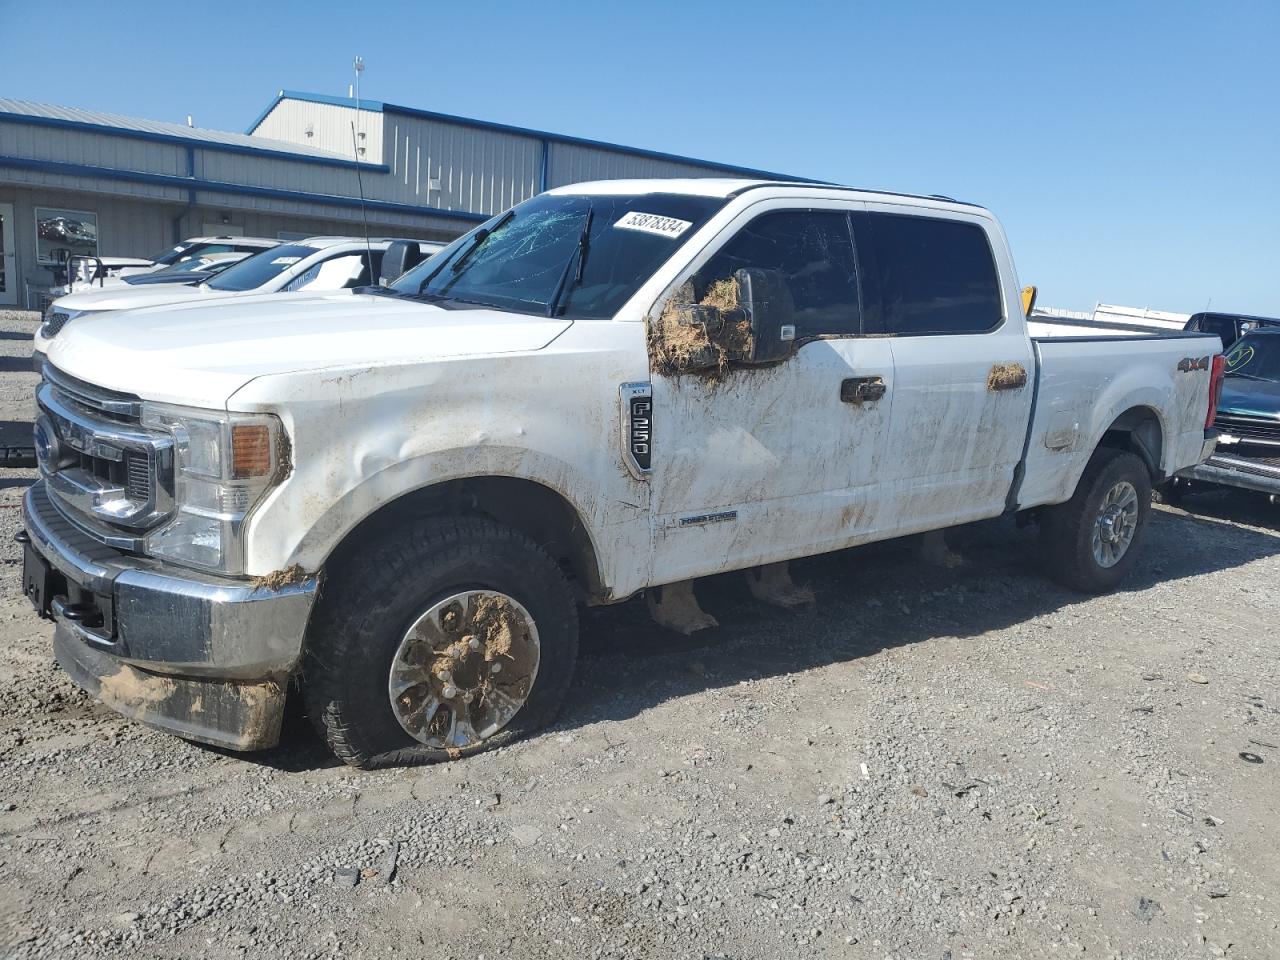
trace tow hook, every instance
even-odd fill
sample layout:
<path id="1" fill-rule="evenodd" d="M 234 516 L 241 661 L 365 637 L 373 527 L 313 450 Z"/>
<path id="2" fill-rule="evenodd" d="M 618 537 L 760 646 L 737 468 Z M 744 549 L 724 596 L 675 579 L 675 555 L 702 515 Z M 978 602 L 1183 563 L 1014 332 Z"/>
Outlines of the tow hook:
<path id="1" fill-rule="evenodd" d="M 103 621 L 101 613 L 96 606 L 89 604 L 69 604 L 66 597 L 59 596 L 52 599 L 51 608 L 56 618 L 63 619 L 88 627 L 94 627 L 101 626 Z"/>

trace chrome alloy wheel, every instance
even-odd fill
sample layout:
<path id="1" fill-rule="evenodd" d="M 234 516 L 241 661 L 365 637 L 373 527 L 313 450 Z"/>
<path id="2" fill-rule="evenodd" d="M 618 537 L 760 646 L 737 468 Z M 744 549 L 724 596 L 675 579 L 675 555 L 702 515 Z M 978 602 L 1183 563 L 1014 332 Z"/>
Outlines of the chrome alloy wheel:
<path id="1" fill-rule="evenodd" d="M 1130 482 L 1121 480 L 1108 491 L 1101 504 L 1092 533 L 1092 549 L 1094 558 L 1101 567 L 1108 568 L 1113 566 L 1121 560 L 1132 543 L 1136 532 L 1139 509 L 1137 492 Z"/>
<path id="2" fill-rule="evenodd" d="M 459 750 L 477 745 L 505 727 L 524 705 L 536 679 L 540 655 L 538 632 L 532 616 L 522 604 L 500 592 L 478 589 L 456 593 L 430 607 L 407 630 L 393 656 L 387 688 L 397 721 L 412 738 L 434 749 Z"/>

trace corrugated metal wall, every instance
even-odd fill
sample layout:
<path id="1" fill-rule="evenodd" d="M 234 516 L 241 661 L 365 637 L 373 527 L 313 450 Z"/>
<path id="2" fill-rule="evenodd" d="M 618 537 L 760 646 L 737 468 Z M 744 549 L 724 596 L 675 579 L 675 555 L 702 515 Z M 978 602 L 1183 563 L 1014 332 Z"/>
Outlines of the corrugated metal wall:
<path id="1" fill-rule="evenodd" d="M 358 159 L 378 165 L 383 162 L 383 114 L 378 111 L 290 99 L 283 99 L 274 107 L 254 130 L 254 135 L 282 140 L 336 153 L 349 158 L 355 157 L 351 125 L 355 122 L 357 138 L 367 149 Z"/>
<path id="2" fill-rule="evenodd" d="M 73 129 L 32 125 L 21 123 L 2 123 L 0 127 L 0 155 L 26 159 L 45 160 L 131 170 L 148 173 L 186 176 L 186 152 L 184 146 Z"/>
<path id="3" fill-rule="evenodd" d="M 597 180 L 644 178 L 683 177 L 693 178 L 742 175 L 723 172 L 707 166 L 676 162 L 592 146 L 552 141 L 549 148 L 548 187 Z"/>
<path id="4" fill-rule="evenodd" d="M 390 112 L 385 118 L 384 162 L 390 166 L 390 177 L 377 177 L 378 198 L 479 214 L 494 214 L 537 193 L 543 142 L 535 138 Z"/>

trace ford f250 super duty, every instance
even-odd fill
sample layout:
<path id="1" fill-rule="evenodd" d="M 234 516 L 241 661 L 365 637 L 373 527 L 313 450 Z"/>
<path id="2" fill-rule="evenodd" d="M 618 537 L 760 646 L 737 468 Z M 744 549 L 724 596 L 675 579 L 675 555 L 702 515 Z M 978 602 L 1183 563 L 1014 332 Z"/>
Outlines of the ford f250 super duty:
<path id="1" fill-rule="evenodd" d="M 686 631 L 713 624 L 690 587 L 695 578 L 742 569 L 756 597 L 789 606 L 807 597 L 789 578 L 787 560 L 1012 513 L 1035 516 L 1050 574 L 1082 592 L 1111 589 L 1133 565 L 1148 516 L 1151 485 L 1209 456 L 1220 346 L 1216 337 L 1180 332 L 1082 336 L 1063 326 L 1028 329 L 1005 236 L 990 212 L 962 202 L 796 183 L 678 180 L 605 182 L 554 189 L 491 219 L 387 286 L 338 295 L 289 294 L 103 314 L 72 324 L 49 344 L 35 430 L 41 478 L 25 495 L 25 586 L 38 611 L 55 620 L 55 657 L 78 683 L 119 712 L 191 739 L 244 750 L 276 743 L 286 696 L 296 694 L 336 755 L 360 767 L 451 758 L 503 743 L 548 723 L 566 695 L 577 654 L 579 603 L 611 603 L 643 593 L 658 622 Z"/>

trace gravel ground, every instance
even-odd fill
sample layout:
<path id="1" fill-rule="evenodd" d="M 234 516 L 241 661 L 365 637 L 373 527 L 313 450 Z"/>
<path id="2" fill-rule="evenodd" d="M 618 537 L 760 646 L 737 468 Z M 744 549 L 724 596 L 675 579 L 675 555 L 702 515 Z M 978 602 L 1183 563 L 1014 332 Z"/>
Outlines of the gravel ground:
<path id="1" fill-rule="evenodd" d="M 1001 521 L 952 532 L 962 567 L 924 567 L 905 543 L 884 544 L 796 564 L 819 601 L 795 615 L 756 605 L 735 576 L 699 587 L 722 627 L 686 640 L 651 625 L 635 602 L 586 614 L 581 665 L 564 716 L 545 734 L 495 753 L 431 768 L 362 773 L 334 764 L 299 717 L 291 717 L 284 747 L 243 757 L 194 746 L 119 718 L 80 693 L 51 662 L 50 631 L 19 594 L 18 503 L 32 471 L 0 470 L 0 643 L 0 945 L 9 957 L 478 957 L 989 958 L 996 957 L 1263 958 L 1280 956 L 1280 691 L 1276 667 L 1280 508 L 1222 491 L 1155 511 L 1143 567 L 1123 593 L 1082 599 L 1036 574 L 1033 532 Z M 0 314 L 0 420 L 29 418 L 31 315 Z"/>

